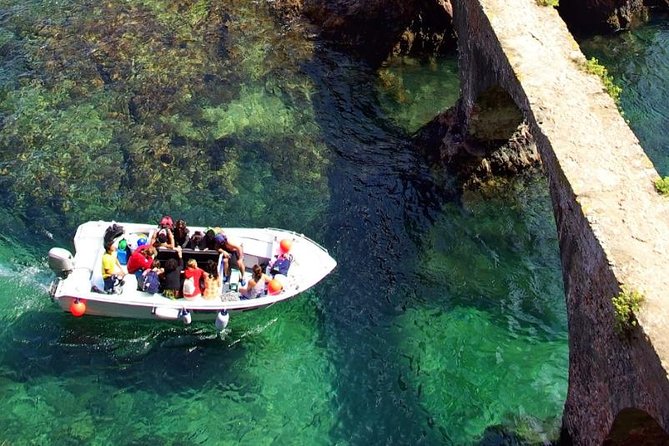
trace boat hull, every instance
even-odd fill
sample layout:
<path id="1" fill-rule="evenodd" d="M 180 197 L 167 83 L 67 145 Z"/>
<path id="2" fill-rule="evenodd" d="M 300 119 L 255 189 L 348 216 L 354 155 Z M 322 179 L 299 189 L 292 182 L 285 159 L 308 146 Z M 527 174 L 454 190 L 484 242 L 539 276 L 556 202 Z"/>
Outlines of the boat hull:
<path id="1" fill-rule="evenodd" d="M 121 294 L 106 294 L 98 291 L 103 288 L 101 273 L 102 244 L 105 230 L 112 222 L 86 222 L 80 226 L 74 239 L 76 252 L 72 262 L 72 270 L 58 278 L 51 289 L 51 297 L 66 312 L 97 316 L 157 320 L 213 321 L 221 313 L 253 310 L 263 308 L 294 297 L 315 285 L 335 268 L 336 262 L 323 247 L 304 236 L 295 232 L 272 228 L 237 228 L 225 229 L 226 235 L 235 243 L 243 247 L 245 265 L 250 272 L 252 265 L 268 261 L 281 252 L 281 241 L 290 240 L 293 261 L 287 275 L 275 277 L 283 284 L 281 291 L 273 295 L 266 294 L 253 299 L 242 299 L 238 292 L 228 289 L 229 284 L 223 285 L 214 299 L 170 299 L 159 294 L 151 294 L 138 290 L 134 275 L 127 275 Z M 149 238 L 155 228 L 149 225 L 120 223 L 125 228 L 124 236 L 140 234 Z M 222 269 L 222 260 L 215 251 L 183 252 L 184 258 L 189 255 L 200 258 L 209 257 L 217 258 Z M 177 254 L 171 250 L 160 250 L 159 258 Z M 232 286 L 241 279 L 239 272 L 233 270 Z M 195 227 L 191 231 L 207 229 Z M 251 276 L 247 271 L 245 279 Z"/>

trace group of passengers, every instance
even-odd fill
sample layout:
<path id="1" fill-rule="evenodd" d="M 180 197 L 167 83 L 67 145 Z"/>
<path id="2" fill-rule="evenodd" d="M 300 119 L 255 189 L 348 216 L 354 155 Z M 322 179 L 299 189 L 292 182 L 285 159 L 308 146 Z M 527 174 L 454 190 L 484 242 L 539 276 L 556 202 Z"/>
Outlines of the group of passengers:
<path id="1" fill-rule="evenodd" d="M 259 265 L 254 265 L 252 277 L 247 284 L 244 278 L 245 271 L 242 246 L 231 243 L 223 232 L 209 229 L 205 232 L 196 231 L 191 235 L 184 219 L 177 220 L 174 225 L 170 216 L 162 217 L 158 227 L 153 233 L 148 243 L 137 247 L 127 260 L 127 273 L 135 275 L 139 290 L 154 293 L 162 292 L 164 296 L 173 299 L 181 298 L 192 299 L 214 299 L 218 297 L 223 283 L 229 281 L 232 263 L 237 266 L 241 274 L 239 293 L 242 299 L 256 297 L 264 292 L 266 286 L 270 279 Z M 117 248 L 112 242 L 106 244 L 102 262 L 104 289 L 106 293 L 119 292 L 124 282 L 125 273 L 115 253 Z M 184 268 L 182 249 L 198 251 L 215 251 L 222 255 L 224 266 L 223 271 L 224 277 L 219 276 L 218 263 L 210 259 L 202 269 L 194 258 L 188 259 Z M 176 251 L 178 258 L 170 258 L 161 263 L 157 258 L 158 250 L 167 249 Z"/>
<path id="2" fill-rule="evenodd" d="M 235 264 L 241 273 L 242 281 L 241 286 L 245 285 L 243 278 L 245 274 L 245 266 L 243 260 L 243 251 L 241 246 L 230 242 L 228 238 L 221 230 L 217 231 L 211 228 L 204 233 L 201 231 L 196 231 L 191 235 L 184 219 L 178 219 L 174 225 L 171 217 L 166 216 L 161 219 L 158 230 L 153 233 L 149 245 L 158 248 L 176 249 L 177 248 L 189 249 L 199 251 L 213 250 L 223 255 L 225 281 L 229 280 L 231 266 Z"/>

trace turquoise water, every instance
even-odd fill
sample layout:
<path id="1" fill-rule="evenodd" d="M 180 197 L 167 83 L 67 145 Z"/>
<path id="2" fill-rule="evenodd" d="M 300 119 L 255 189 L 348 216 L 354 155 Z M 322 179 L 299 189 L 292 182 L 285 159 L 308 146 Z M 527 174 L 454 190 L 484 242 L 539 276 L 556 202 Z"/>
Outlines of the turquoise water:
<path id="1" fill-rule="evenodd" d="M 542 177 L 524 176 L 461 195 L 442 182 L 445 175 L 412 153 L 409 134 L 457 99 L 458 87 L 454 57 L 429 62 L 397 60 L 377 72 L 277 21 L 268 2 L 171 2 L 160 0 L 119 2 L 0 0 L 0 55 L 1 171 L 0 302 L 0 444 L 538 444 L 557 439 L 567 383 L 567 327 L 557 242 L 546 182 Z M 219 340 L 212 324 L 181 325 L 84 317 L 79 320 L 60 312 L 46 296 L 50 278 L 44 255 L 53 244 L 68 247 L 77 223 L 94 218 L 154 222 L 164 211 L 202 225 L 287 227 L 304 233 L 325 245 L 340 264 L 330 277 L 295 300 L 260 311 L 233 315 L 227 334 Z M 632 32 L 583 44 L 586 52 L 599 57 L 623 84 L 622 107 L 657 167 L 665 175 L 667 143 L 660 130 L 666 126 L 666 20 Z"/>

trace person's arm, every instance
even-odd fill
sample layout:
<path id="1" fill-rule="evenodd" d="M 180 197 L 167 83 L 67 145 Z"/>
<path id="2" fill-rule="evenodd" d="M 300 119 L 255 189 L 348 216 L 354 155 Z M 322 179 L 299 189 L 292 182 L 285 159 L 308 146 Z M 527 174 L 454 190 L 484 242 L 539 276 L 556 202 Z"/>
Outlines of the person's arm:
<path id="1" fill-rule="evenodd" d="M 241 287 L 237 290 L 241 293 L 245 295 L 251 290 L 255 287 L 256 283 L 253 279 L 249 279 L 249 280 L 246 287 Z"/>
<path id="2" fill-rule="evenodd" d="M 166 245 L 164 246 L 171 249 L 175 249 L 175 245 L 174 236 L 172 230 L 168 228 L 167 231 L 168 240 Z"/>
<path id="3" fill-rule="evenodd" d="M 103 256 L 103 260 L 102 260 L 104 271 L 104 275 L 110 276 L 114 273 L 114 269 L 115 265 L 112 259 L 109 259 L 109 257 Z"/>
<path id="4" fill-rule="evenodd" d="M 204 292 L 206 290 L 207 286 L 207 282 L 208 276 L 209 276 L 207 272 L 203 270 L 200 271 L 202 271 L 203 283 L 202 292 Z"/>
<path id="5" fill-rule="evenodd" d="M 148 244 L 148 246 L 155 246 L 158 232 L 159 231 L 154 229 L 152 233 L 151 234 L 150 240 Z"/>
<path id="6" fill-rule="evenodd" d="M 115 266 L 116 268 L 119 272 L 121 276 L 122 277 L 123 277 L 127 274 L 126 273 L 118 258 L 119 257 L 115 257 Z"/>

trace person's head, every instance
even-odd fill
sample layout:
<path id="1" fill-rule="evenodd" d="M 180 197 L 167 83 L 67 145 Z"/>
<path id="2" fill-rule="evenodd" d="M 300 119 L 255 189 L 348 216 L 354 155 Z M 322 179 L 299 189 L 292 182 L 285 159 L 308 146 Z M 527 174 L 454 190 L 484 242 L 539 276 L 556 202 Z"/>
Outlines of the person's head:
<path id="1" fill-rule="evenodd" d="M 212 229 L 208 229 L 205 234 L 204 239 L 206 243 L 206 247 L 209 249 L 214 249 L 216 245 L 215 239 L 216 235 L 215 231 Z"/>
<path id="2" fill-rule="evenodd" d="M 152 264 L 152 268 L 160 268 L 161 266 L 160 261 L 156 259 L 157 260 L 154 260 Z"/>
<path id="3" fill-rule="evenodd" d="M 175 271 L 178 267 L 178 263 L 176 259 L 172 258 L 169 259 L 165 261 L 165 271 L 168 272 Z"/>
<path id="4" fill-rule="evenodd" d="M 171 217 L 172 216 L 166 215 L 161 218 L 161 219 L 159 223 L 159 227 L 172 229 L 173 227 L 173 221 Z"/>
<path id="5" fill-rule="evenodd" d="M 262 276 L 263 272 L 261 265 L 255 264 L 252 269 L 252 276 L 254 280 L 256 282 L 260 280 Z"/>
<path id="6" fill-rule="evenodd" d="M 163 244 L 168 242 L 168 238 L 167 233 L 161 230 L 157 235 L 156 239 L 158 243 Z"/>
<path id="7" fill-rule="evenodd" d="M 192 243 L 196 246 L 200 246 L 199 245 L 202 241 L 204 236 L 203 235 L 201 231 L 195 231 L 192 237 L 191 238 Z"/>
<path id="8" fill-rule="evenodd" d="M 194 258 L 192 258 L 187 261 L 187 267 L 192 268 L 196 268 L 198 267 L 197 262 Z"/>
<path id="9" fill-rule="evenodd" d="M 144 252 L 147 258 L 153 258 L 157 255 L 157 251 L 154 247 L 150 247 L 144 250 Z"/>
<path id="10" fill-rule="evenodd" d="M 188 232 L 186 222 L 184 219 L 180 219 L 176 221 L 174 230 L 176 234 L 183 235 L 184 235 Z"/>
<path id="11" fill-rule="evenodd" d="M 227 238 L 224 234 L 220 233 L 214 237 L 214 240 L 217 246 L 222 246 L 226 243 L 227 239 Z"/>
<path id="12" fill-rule="evenodd" d="M 218 271 L 217 262 L 214 262 L 216 261 L 209 259 L 206 264 L 206 272 L 213 276 L 215 280 L 218 276 Z"/>
<path id="13" fill-rule="evenodd" d="M 105 246 L 105 251 L 108 253 L 112 253 L 116 248 L 113 243 L 107 243 Z"/>

